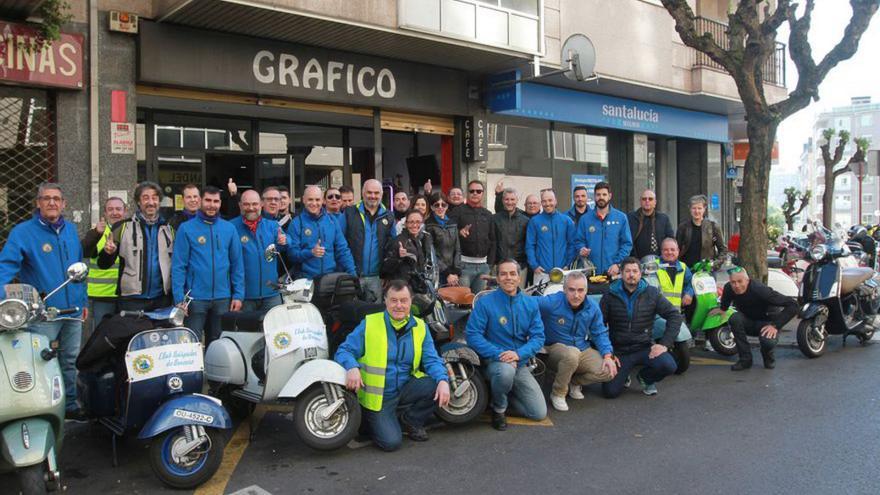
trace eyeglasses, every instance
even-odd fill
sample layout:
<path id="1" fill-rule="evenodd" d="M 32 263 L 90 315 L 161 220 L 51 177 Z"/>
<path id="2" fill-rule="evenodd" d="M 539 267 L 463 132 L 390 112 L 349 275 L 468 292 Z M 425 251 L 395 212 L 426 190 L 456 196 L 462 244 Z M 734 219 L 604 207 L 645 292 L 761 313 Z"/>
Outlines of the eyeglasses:
<path id="1" fill-rule="evenodd" d="M 448 206 L 448 204 L 444 202 L 436 202 L 438 203 L 434 203 L 432 206 L 436 208 L 444 208 Z"/>
<path id="2" fill-rule="evenodd" d="M 326 194 L 326 199 L 341 199 L 341 194 L 328 194 L 327 196 Z"/>
<path id="3" fill-rule="evenodd" d="M 728 275 L 733 275 L 731 274 L 739 273 L 744 271 L 744 268 L 740 266 L 735 266 L 727 270 Z"/>
<path id="4" fill-rule="evenodd" d="M 469 192 L 471 194 L 482 194 L 484 190 L 480 189 L 470 189 Z"/>
<path id="5" fill-rule="evenodd" d="M 59 196 L 41 196 L 40 195 L 39 200 L 46 202 L 50 202 L 54 201 L 56 203 L 61 203 L 63 200 L 63 198 Z"/>

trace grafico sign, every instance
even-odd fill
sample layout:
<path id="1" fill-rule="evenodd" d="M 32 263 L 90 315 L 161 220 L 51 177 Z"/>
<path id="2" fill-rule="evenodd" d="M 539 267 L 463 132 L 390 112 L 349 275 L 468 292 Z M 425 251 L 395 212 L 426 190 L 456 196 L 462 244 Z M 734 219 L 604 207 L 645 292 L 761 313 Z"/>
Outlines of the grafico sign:
<path id="1" fill-rule="evenodd" d="M 487 122 L 484 117 L 468 117 L 463 119 L 462 124 L 462 160 L 466 162 L 479 162 L 488 160 Z"/>
<path id="2" fill-rule="evenodd" d="M 58 40 L 37 48 L 37 31 L 30 26 L 0 21 L 0 80 L 33 85 L 79 89 L 83 88 L 83 36 L 78 34 L 61 33 Z"/>
<path id="3" fill-rule="evenodd" d="M 448 115 L 467 115 L 467 74 L 453 69 L 309 46 L 143 21 L 140 27 L 139 82 L 251 94 L 262 96 L 314 100 L 335 103 L 419 111 Z"/>

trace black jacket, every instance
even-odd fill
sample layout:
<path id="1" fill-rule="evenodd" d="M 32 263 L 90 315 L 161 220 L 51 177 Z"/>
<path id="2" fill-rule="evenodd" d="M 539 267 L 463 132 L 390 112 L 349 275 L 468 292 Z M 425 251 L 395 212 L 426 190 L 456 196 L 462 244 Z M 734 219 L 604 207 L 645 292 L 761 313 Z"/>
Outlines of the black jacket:
<path id="1" fill-rule="evenodd" d="M 409 232 L 404 231 L 388 243 L 380 273 L 383 280 L 402 280 L 410 284 L 414 291 L 418 293 L 424 293 L 428 291 L 424 284 L 424 280 L 419 273 L 425 269 L 426 260 L 430 259 L 433 248 L 433 242 L 430 234 L 424 231 L 413 237 Z M 407 252 L 407 256 L 401 257 L 399 251 L 401 245 Z"/>
<path id="2" fill-rule="evenodd" d="M 633 211 L 628 214 L 628 220 L 633 242 L 633 248 L 632 255 L 639 259 L 645 256 L 652 254 L 660 256 L 660 248 L 662 241 L 666 238 L 675 238 L 675 233 L 668 215 L 655 210 L 654 214 L 650 217 L 643 217 L 641 208 Z M 638 239 L 640 235 L 650 236 L 650 229 L 653 226 L 658 248 L 657 252 L 644 252 L 639 249 L 640 243 Z"/>
<path id="3" fill-rule="evenodd" d="M 369 218 L 369 212 L 364 208 L 364 218 L 361 214 L 361 208 L 358 204 L 344 209 L 341 220 L 344 235 L 350 248 L 359 276 L 369 276 L 378 275 L 378 273 L 370 273 L 374 265 L 378 271 L 381 267 L 381 263 L 388 245 L 393 237 L 393 231 L 396 223 L 392 212 L 386 210 L 382 212 L 381 206 L 374 217 Z M 374 222 L 375 238 L 370 237 L 370 241 L 374 243 L 375 251 L 371 250 L 370 260 L 364 260 L 365 229 L 364 222 Z"/>
<path id="4" fill-rule="evenodd" d="M 720 308 L 725 311 L 732 305 L 742 314 L 753 321 L 769 321 L 779 330 L 798 313 L 799 307 L 794 298 L 784 296 L 773 289 L 755 280 L 750 280 L 745 293 L 738 295 L 734 293 L 729 283 L 725 285 L 721 296 Z M 781 307 L 782 311 L 771 316 L 768 311 L 770 307 Z"/>
<path id="5" fill-rule="evenodd" d="M 495 264 L 496 256 L 496 242 L 492 214 L 488 209 L 480 207 L 474 208 L 467 204 L 463 204 L 447 215 L 461 229 L 469 225 L 471 225 L 469 237 L 459 237 L 462 256 L 476 257 L 480 258 L 487 257 L 487 263 L 491 266 Z"/>
<path id="6" fill-rule="evenodd" d="M 525 250 L 526 230 L 529 222 L 529 218 L 525 213 L 517 208 L 511 216 L 506 210 L 501 210 L 493 216 L 493 221 L 495 229 L 496 245 L 496 259 L 501 260 L 511 258 L 515 260 L 523 266 L 526 266 L 527 260 Z"/>
<path id="7" fill-rule="evenodd" d="M 609 291 L 600 299 L 600 307 L 605 321 L 609 328 L 609 335 L 616 354 L 628 354 L 650 348 L 653 344 L 653 327 L 656 314 L 666 319 L 666 330 L 658 342 L 668 348 L 672 348 L 681 326 L 683 317 L 679 311 L 654 287 L 642 280 L 633 295 L 632 307 L 628 307 L 624 286 L 620 279 L 611 284 Z"/>
<path id="8" fill-rule="evenodd" d="M 461 263 L 460 256 L 461 252 L 457 225 L 450 218 L 447 222 L 445 226 L 440 224 L 435 218 L 433 214 L 430 214 L 424 224 L 425 231 L 430 234 L 433 242 L 436 260 L 441 277 L 440 284 L 444 285 L 448 274 L 461 275 Z"/>

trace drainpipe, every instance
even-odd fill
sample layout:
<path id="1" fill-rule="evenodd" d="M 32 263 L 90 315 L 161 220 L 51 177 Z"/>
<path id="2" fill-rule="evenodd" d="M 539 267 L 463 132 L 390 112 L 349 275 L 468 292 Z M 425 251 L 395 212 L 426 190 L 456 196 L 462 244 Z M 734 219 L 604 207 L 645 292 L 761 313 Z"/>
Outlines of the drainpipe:
<path id="1" fill-rule="evenodd" d="M 89 0 L 89 59 L 90 63 L 89 92 L 89 131 L 90 153 L 90 205 L 91 223 L 96 224 L 100 219 L 101 210 L 100 206 L 99 155 L 100 151 L 99 142 L 99 116 L 98 53 L 98 0 Z"/>

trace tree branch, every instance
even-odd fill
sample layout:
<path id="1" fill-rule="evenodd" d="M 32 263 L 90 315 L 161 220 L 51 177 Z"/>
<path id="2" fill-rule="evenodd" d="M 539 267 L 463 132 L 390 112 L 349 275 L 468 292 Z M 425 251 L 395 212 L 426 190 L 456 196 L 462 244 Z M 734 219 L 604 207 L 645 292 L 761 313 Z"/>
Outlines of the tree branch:
<path id="1" fill-rule="evenodd" d="M 717 43 L 710 33 L 697 33 L 695 21 L 696 17 L 686 0 L 661 0 L 661 2 L 675 22 L 675 28 L 684 44 L 689 47 L 704 53 L 731 73 L 730 67 L 734 65 L 729 53 Z"/>

